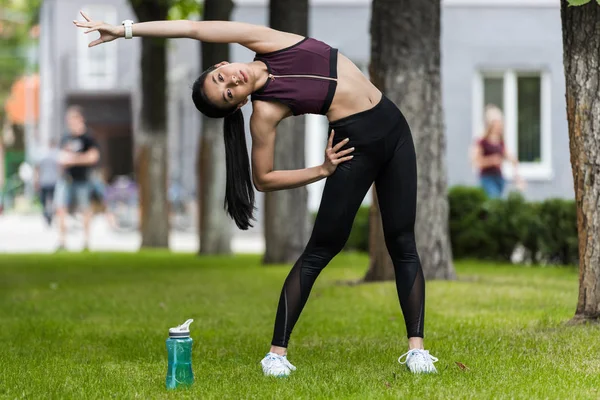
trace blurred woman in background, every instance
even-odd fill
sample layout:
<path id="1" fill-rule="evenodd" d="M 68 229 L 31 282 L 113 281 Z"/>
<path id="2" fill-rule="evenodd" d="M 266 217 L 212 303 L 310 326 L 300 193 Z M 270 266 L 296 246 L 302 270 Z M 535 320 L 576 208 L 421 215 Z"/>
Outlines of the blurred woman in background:
<path id="1" fill-rule="evenodd" d="M 518 160 L 506 150 L 504 140 L 504 120 L 502 112 L 499 107 L 492 105 L 487 105 L 485 111 L 485 127 L 481 138 L 477 140 L 472 151 L 472 159 L 479 172 L 480 183 L 489 198 L 498 198 L 502 197 L 505 186 L 505 180 L 502 170 L 502 165 L 505 159 L 512 163 L 514 170 L 514 178 L 518 188 L 522 190 L 524 187 L 523 182 L 518 174 Z"/>

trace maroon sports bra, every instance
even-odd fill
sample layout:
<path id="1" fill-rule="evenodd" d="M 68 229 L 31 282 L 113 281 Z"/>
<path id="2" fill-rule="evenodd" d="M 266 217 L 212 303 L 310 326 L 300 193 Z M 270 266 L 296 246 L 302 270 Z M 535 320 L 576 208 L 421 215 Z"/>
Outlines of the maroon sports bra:
<path id="1" fill-rule="evenodd" d="M 278 101 L 288 106 L 294 115 L 311 114 L 326 114 L 332 102 L 337 85 L 337 58 L 338 50 L 329 46 L 325 43 L 311 38 L 304 38 L 301 42 L 281 50 L 263 54 L 256 54 L 255 61 L 261 61 L 266 64 L 270 76 L 263 87 L 252 94 L 251 100 Z"/>

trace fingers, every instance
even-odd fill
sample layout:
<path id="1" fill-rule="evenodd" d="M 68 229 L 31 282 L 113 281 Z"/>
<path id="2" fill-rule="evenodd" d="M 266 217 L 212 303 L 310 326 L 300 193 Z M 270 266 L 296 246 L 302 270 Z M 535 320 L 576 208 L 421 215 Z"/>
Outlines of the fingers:
<path id="1" fill-rule="evenodd" d="M 354 156 L 352 155 L 344 157 L 335 159 L 330 161 L 332 165 L 336 166 L 343 162 L 351 160 Z"/>
<path id="2" fill-rule="evenodd" d="M 97 29 L 101 24 L 90 22 L 86 22 L 73 20 L 74 25 L 80 28 L 93 28 Z"/>
<path id="3" fill-rule="evenodd" d="M 337 155 L 339 157 L 341 157 L 346 155 L 354 151 L 355 148 L 354 147 L 338 152 Z"/>
<path id="4" fill-rule="evenodd" d="M 327 161 L 331 164 L 330 165 L 336 166 L 343 162 L 351 160 L 355 156 L 347 155 L 355 150 L 354 147 L 340 151 L 339 150 L 350 141 L 348 137 L 333 146 L 333 139 L 335 134 L 334 130 L 332 130 L 328 140 L 328 146 L 326 150 Z"/>
<path id="5" fill-rule="evenodd" d="M 333 151 L 337 152 L 338 150 L 346 144 L 348 143 L 349 139 L 347 138 L 338 143 L 334 148 L 333 146 Z"/>
<path id="6" fill-rule="evenodd" d="M 98 29 L 98 27 L 93 27 L 95 28 L 91 28 L 83 32 L 85 33 L 85 34 L 99 30 Z"/>
<path id="7" fill-rule="evenodd" d="M 90 22 L 91 20 L 91 19 L 87 14 L 82 11 L 80 11 L 80 13 L 86 21 Z"/>
<path id="8" fill-rule="evenodd" d="M 348 161 L 354 157 L 355 156 L 346 156 L 348 157 L 344 157 L 336 160 L 336 165 L 346 161 Z"/>
<path id="9" fill-rule="evenodd" d="M 328 161 L 333 165 L 337 165 L 342 162 L 347 161 L 353 158 L 354 157 L 353 155 L 347 156 L 346 155 L 354 151 L 356 149 L 354 148 L 350 148 L 345 150 L 338 153 L 331 151 L 330 150 L 327 154 Z"/>

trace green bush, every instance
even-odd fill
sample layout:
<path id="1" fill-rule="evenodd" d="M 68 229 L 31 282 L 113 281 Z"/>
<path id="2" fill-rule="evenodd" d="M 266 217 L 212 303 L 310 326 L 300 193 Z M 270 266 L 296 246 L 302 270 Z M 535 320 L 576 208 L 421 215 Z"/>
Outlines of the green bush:
<path id="1" fill-rule="evenodd" d="M 484 203 L 484 228 L 487 236 L 491 242 L 489 258 L 502 261 L 510 261 L 516 246 L 523 241 L 523 238 L 527 236 L 525 219 L 526 211 L 526 203 L 522 195 L 516 192 L 512 192 L 506 199 L 491 199 Z"/>
<path id="2" fill-rule="evenodd" d="M 530 202 L 523 205 L 523 213 L 522 222 L 524 229 L 523 235 L 521 238 L 521 244 L 525 250 L 525 261 L 534 264 L 540 263 L 541 259 L 540 246 L 541 238 L 544 228 L 540 215 L 540 211 L 541 203 L 535 202 Z"/>
<path id="3" fill-rule="evenodd" d="M 457 186 L 449 190 L 449 222 L 453 256 L 457 258 L 471 258 L 509 261 L 518 245 L 524 248 L 524 261 L 533 263 L 558 264 L 567 265 L 578 264 L 578 246 L 575 202 L 571 200 L 549 199 L 542 202 L 527 202 L 520 193 L 512 192 L 504 199 L 488 199 L 480 188 Z"/>
<path id="4" fill-rule="evenodd" d="M 533 263 L 573 265 L 578 263 L 578 243 L 575 201 L 552 198 L 541 202 L 527 202 L 519 192 L 512 192 L 504 199 L 488 199 L 483 190 L 479 187 L 455 186 L 449 189 L 449 227 L 453 257 L 457 259 L 468 258 L 509 262 L 518 246 L 524 250 L 523 261 Z M 369 226 L 370 206 L 361 206 L 356 216 L 349 238 L 343 251 L 369 252 Z"/>
<path id="5" fill-rule="evenodd" d="M 465 258 L 469 257 L 480 258 L 484 258 L 492 252 L 491 249 L 494 245 L 485 228 L 486 209 L 484 205 L 487 199 L 483 190 L 479 188 L 462 186 L 455 186 L 450 189 L 448 200 L 449 200 L 449 228 L 450 232 L 453 257 L 458 258 Z"/>
<path id="6" fill-rule="evenodd" d="M 560 264 L 578 264 L 578 248 L 577 215 L 576 206 L 575 202 L 561 199 L 549 199 L 541 203 L 539 213 L 540 222 L 543 227 L 541 231 L 539 244 L 542 259 L 547 263 Z"/>

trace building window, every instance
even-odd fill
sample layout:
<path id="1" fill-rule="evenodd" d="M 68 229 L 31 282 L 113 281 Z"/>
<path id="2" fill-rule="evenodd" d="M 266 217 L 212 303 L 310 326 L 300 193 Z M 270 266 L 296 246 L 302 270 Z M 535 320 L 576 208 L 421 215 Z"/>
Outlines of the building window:
<path id="1" fill-rule="evenodd" d="M 519 159 L 519 172 L 522 177 L 531 180 L 547 180 L 552 179 L 550 109 L 551 104 L 550 81 L 550 76 L 548 72 L 507 70 L 505 71 L 487 71 L 478 73 L 474 79 L 473 104 L 473 115 L 474 135 L 480 136 L 484 127 L 483 115 L 485 105 L 492 104 L 497 106 L 504 112 L 504 138 L 507 150 Z M 506 162 L 503 169 L 509 180 L 513 175 L 512 165 Z"/>
<path id="2" fill-rule="evenodd" d="M 117 57 L 117 44 L 103 45 L 95 46 L 89 49 L 88 44 L 97 37 L 98 33 L 84 34 L 84 29 L 77 32 L 78 38 L 77 66 L 78 74 L 78 83 L 80 88 L 85 89 L 110 89 L 116 87 Z M 81 9 L 95 20 L 117 25 L 117 15 L 116 8 L 108 5 L 87 5 Z M 82 18 L 79 14 L 77 19 Z"/>
<path id="3" fill-rule="evenodd" d="M 518 135 L 517 150 L 517 154 L 519 162 L 541 162 L 541 143 L 542 139 L 541 126 L 541 76 L 521 76 L 517 78 L 517 98 L 518 116 L 517 129 Z"/>

